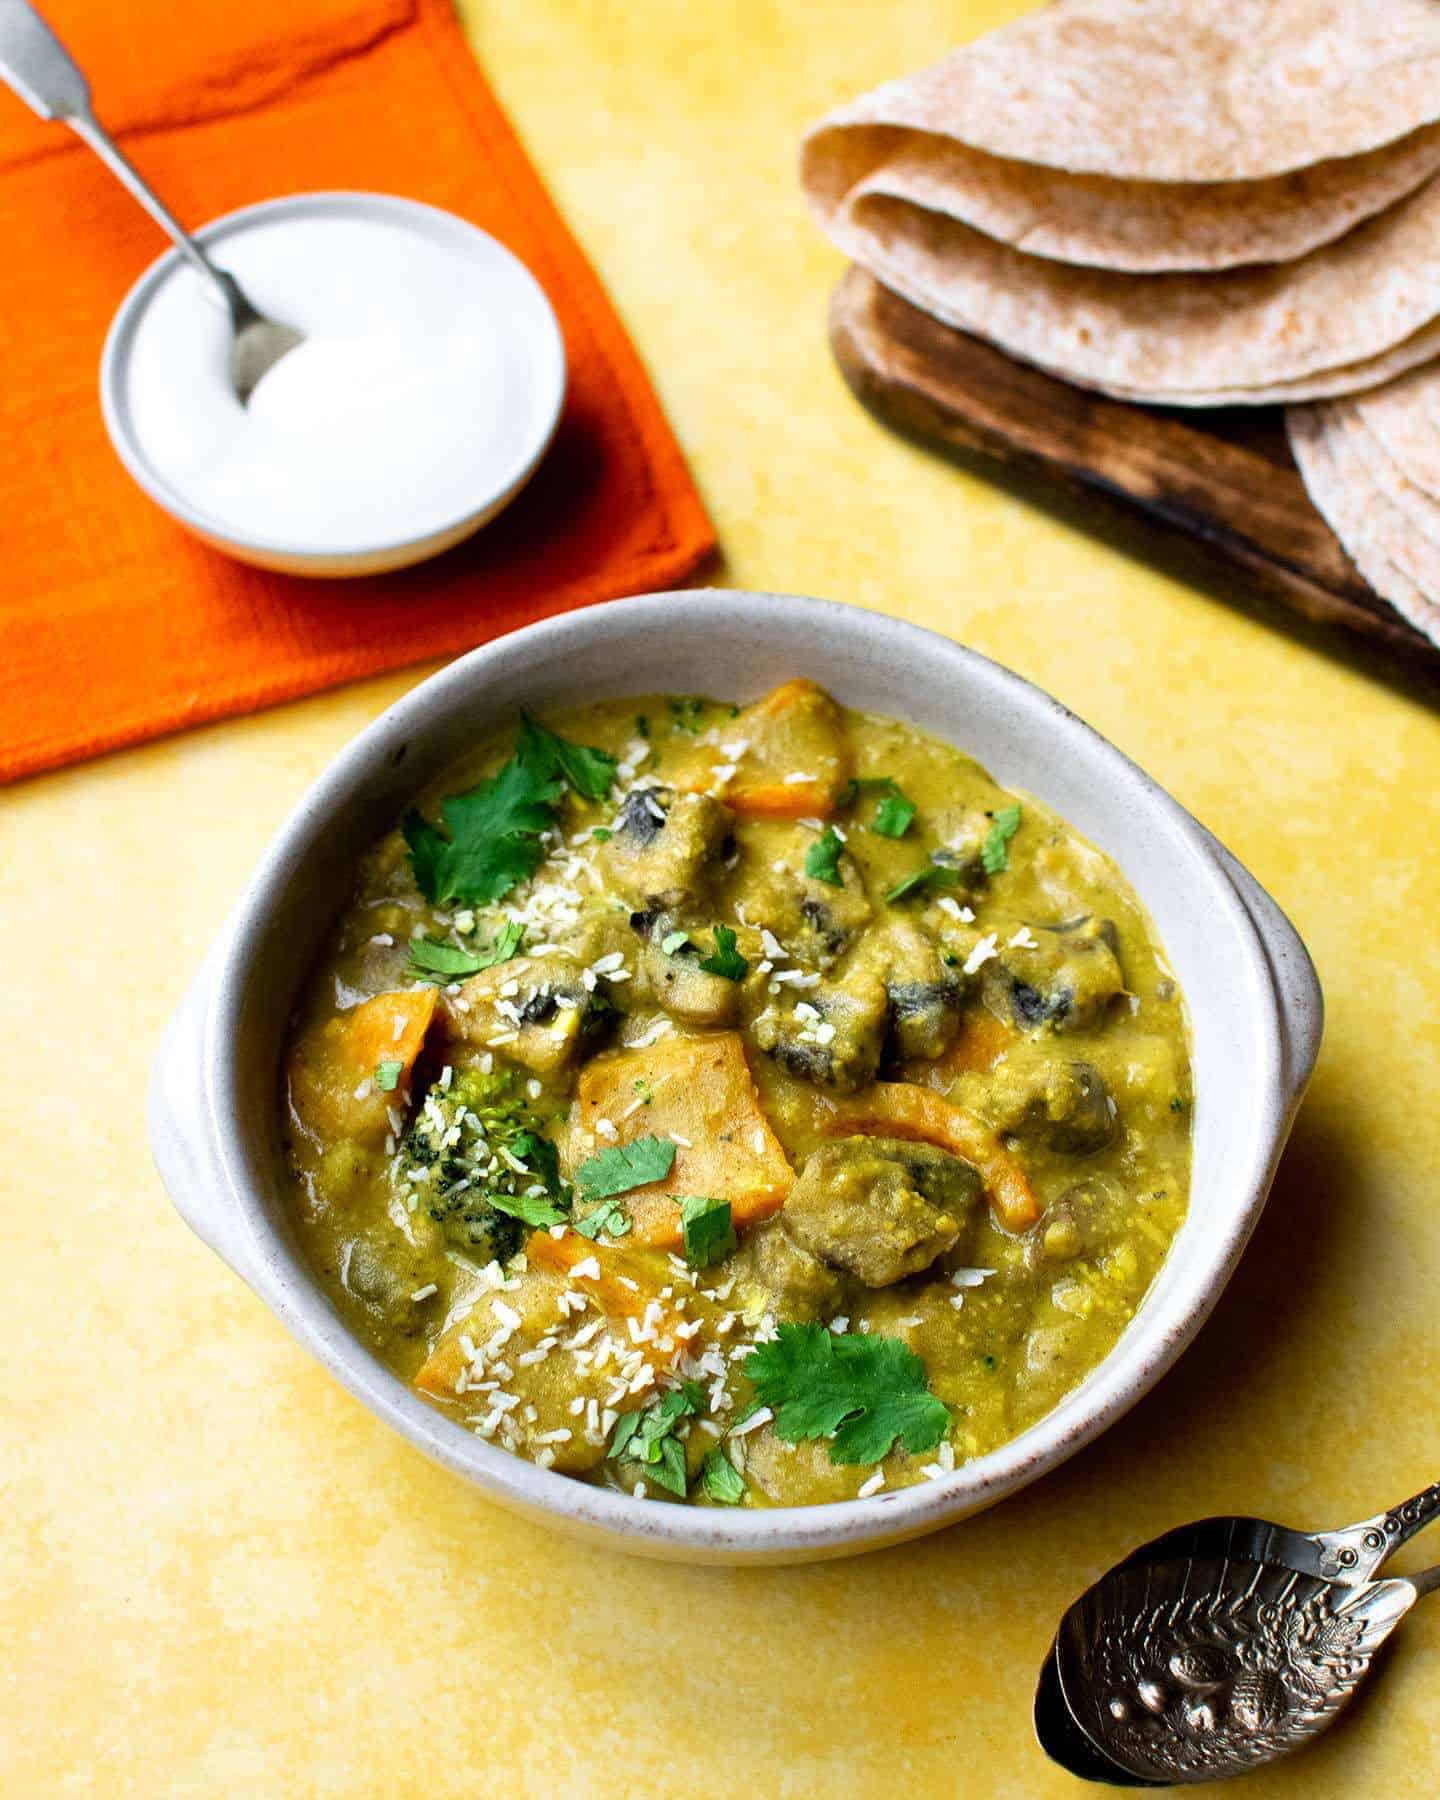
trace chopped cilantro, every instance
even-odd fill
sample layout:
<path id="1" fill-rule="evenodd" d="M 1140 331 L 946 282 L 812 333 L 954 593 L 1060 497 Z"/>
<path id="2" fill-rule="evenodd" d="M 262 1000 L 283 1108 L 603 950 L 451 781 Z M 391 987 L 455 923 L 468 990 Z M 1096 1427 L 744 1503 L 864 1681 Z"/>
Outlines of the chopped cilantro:
<path id="1" fill-rule="evenodd" d="M 431 903 L 455 900 L 473 904 L 492 904 L 533 873 L 545 855 L 540 836 L 554 826 L 566 781 L 587 799 L 603 799 L 613 783 L 616 759 L 607 752 L 570 743 L 523 714 L 514 756 L 493 776 L 462 793 L 444 798 L 440 806 L 443 829 L 412 810 L 401 823 L 417 885 Z"/>
<path id="2" fill-rule="evenodd" d="M 820 1323 L 782 1323 L 775 1338 L 757 1346 L 743 1365 L 761 1403 L 774 1409 L 776 1434 L 787 1443 L 831 1436 L 830 1461 L 839 1464 L 872 1464 L 881 1461 L 898 1441 L 913 1455 L 933 1450 L 945 1436 L 949 1416 L 945 1405 L 929 1391 L 925 1364 L 899 1340 L 876 1333 L 836 1336 Z"/>
<path id="3" fill-rule="evenodd" d="M 507 920 L 490 944 L 475 950 L 462 949 L 443 940 L 422 937 L 409 940 L 410 974 L 413 978 L 442 984 L 471 975 L 513 959 L 522 945 L 526 927 L 522 924 Z"/>
<path id="4" fill-rule="evenodd" d="M 600 843 L 608 842 L 613 836 L 613 831 L 606 827 L 595 827 L 591 833 L 592 839 Z"/>
<path id="5" fill-rule="evenodd" d="M 701 731 L 707 702 L 699 698 L 670 699 L 667 703 L 675 728 L 696 736 Z"/>
<path id="6" fill-rule="evenodd" d="M 397 1088 L 404 1066 L 403 1061 L 386 1059 L 377 1063 L 374 1074 L 375 1087 L 382 1092 L 393 1092 Z"/>
<path id="7" fill-rule="evenodd" d="M 872 830 L 881 835 L 892 838 L 903 837 L 914 820 L 917 809 L 913 802 L 898 792 L 882 798 L 872 821 Z"/>
<path id="8" fill-rule="evenodd" d="M 1169 1102 L 1169 1110 L 1174 1113 L 1181 1113 L 1185 1111 L 1187 1106 L 1185 1099 L 1178 1095 L 1172 1096 Z"/>
<path id="9" fill-rule="evenodd" d="M 437 904 L 452 900 L 491 904 L 533 873 L 544 856 L 540 835 L 552 827 L 564 784 L 559 779 L 538 776 L 518 758 L 511 758 L 495 776 L 462 793 L 444 798 L 440 808 L 444 831 L 413 809 L 401 823 L 417 884 L 427 900 Z"/>
<path id="10" fill-rule="evenodd" d="M 876 793 L 880 798 L 870 828 L 880 835 L 896 838 L 904 836 L 916 816 L 917 808 L 903 793 L 896 781 L 889 777 L 851 778 L 838 797 L 837 804 L 842 807 L 851 806 L 862 793 Z"/>
<path id="11" fill-rule="evenodd" d="M 522 712 L 516 747 L 517 758 L 548 775 L 560 774 L 584 798 L 597 801 L 605 798 L 613 785 L 618 759 L 607 751 L 570 742 L 537 722 L 527 713 Z"/>
<path id="12" fill-rule="evenodd" d="M 575 1229 L 582 1235 L 593 1240 L 603 1231 L 614 1239 L 628 1234 L 633 1226 L 633 1220 L 624 1206 L 617 1199 L 604 1201 L 585 1217 L 575 1221 Z"/>
<path id="13" fill-rule="evenodd" d="M 1018 803 L 997 810 L 992 816 L 992 823 L 982 846 L 981 858 L 986 874 L 993 875 L 1008 869 L 1008 845 L 1018 829 L 1022 819 L 1022 808 Z"/>
<path id="14" fill-rule="evenodd" d="M 674 1162 L 676 1146 L 672 1139 L 644 1136 L 624 1145 L 610 1145 L 582 1163 L 577 1173 L 577 1182 L 586 1198 L 595 1199 L 620 1194 L 663 1178 L 669 1174 Z"/>
<path id="15" fill-rule="evenodd" d="M 698 967 L 704 972 L 725 978 L 733 982 L 743 981 L 748 973 L 750 966 L 746 958 L 739 953 L 736 947 L 737 939 L 735 931 L 727 926 L 717 924 L 713 930 L 715 949 L 714 954 L 701 960 Z"/>
<path id="16" fill-rule="evenodd" d="M 548 1195 L 512 1194 L 487 1191 L 482 1196 L 486 1204 L 496 1211 L 517 1219 L 529 1227 L 540 1229 L 567 1222 L 568 1214 Z"/>
<path id="17" fill-rule="evenodd" d="M 690 935 L 688 931 L 682 930 L 675 930 L 670 932 L 663 938 L 660 946 L 663 953 L 668 956 L 672 956 L 679 950 L 690 942 Z"/>
<path id="18" fill-rule="evenodd" d="M 635 1092 L 644 1105 L 651 1105 L 655 1095 L 651 1084 L 645 1077 L 639 1077 L 634 1080 L 633 1086 Z"/>
<path id="19" fill-rule="evenodd" d="M 746 1483 L 722 1451 L 717 1448 L 707 1454 L 702 1465 L 701 1480 L 703 1491 L 712 1501 L 724 1505 L 739 1505 L 747 1493 Z"/>
<path id="20" fill-rule="evenodd" d="M 904 877 L 885 893 L 884 898 L 887 903 L 895 903 L 927 887 L 949 887 L 958 885 L 960 878 L 959 871 L 946 865 L 931 862 L 922 866 Z"/>
<path id="21" fill-rule="evenodd" d="M 681 1210 L 685 1259 L 692 1267 L 701 1268 L 711 1265 L 737 1247 L 729 1201 L 695 1196 L 677 1197 Z"/>
<path id="22" fill-rule="evenodd" d="M 807 875 L 828 885 L 838 887 L 843 886 L 843 878 L 839 869 L 839 857 L 844 847 L 843 842 L 833 827 L 827 827 L 823 834 L 807 849 L 804 861 L 804 870 Z"/>
<path id="23" fill-rule="evenodd" d="M 620 1415 L 606 1455 L 612 1460 L 624 1460 L 644 1466 L 647 1476 L 681 1499 L 686 1495 L 688 1483 L 684 1440 L 676 1432 L 681 1421 L 702 1411 L 706 1394 L 699 1381 L 687 1380 L 652 1407 Z"/>

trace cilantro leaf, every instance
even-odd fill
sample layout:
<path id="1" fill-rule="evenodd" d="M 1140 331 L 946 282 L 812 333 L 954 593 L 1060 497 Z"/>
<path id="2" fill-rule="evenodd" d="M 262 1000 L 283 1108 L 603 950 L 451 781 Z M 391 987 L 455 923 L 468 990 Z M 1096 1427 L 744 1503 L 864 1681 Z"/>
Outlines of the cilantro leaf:
<path id="1" fill-rule="evenodd" d="M 702 1488 L 707 1497 L 719 1504 L 728 1505 L 739 1505 L 748 1491 L 744 1480 L 721 1450 L 717 1448 L 707 1454 L 702 1465 L 701 1476 Z"/>
<path id="2" fill-rule="evenodd" d="M 572 743 L 540 724 L 527 713 L 522 712 L 520 732 L 516 744 L 516 757 L 546 779 L 558 773 L 585 799 L 604 800 L 613 785 L 618 759 L 607 751 Z"/>
<path id="3" fill-rule="evenodd" d="M 885 893 L 884 898 L 887 903 L 895 903 L 927 887 L 950 887 L 960 884 L 960 872 L 944 864 L 928 863 L 909 873 Z"/>
<path id="4" fill-rule="evenodd" d="M 898 1340 L 877 1333 L 836 1336 L 819 1323 L 783 1323 L 774 1339 L 756 1346 L 743 1366 L 761 1402 L 774 1410 L 776 1434 L 787 1443 L 831 1436 L 830 1461 L 839 1464 L 874 1464 L 885 1458 L 898 1440 L 912 1455 L 929 1452 L 945 1437 L 949 1416 L 946 1406 L 929 1391 L 925 1364 Z"/>
<path id="5" fill-rule="evenodd" d="M 394 1092 L 405 1064 L 400 1060 L 385 1059 L 378 1062 L 375 1067 L 374 1078 L 376 1088 L 382 1092 Z"/>
<path id="6" fill-rule="evenodd" d="M 699 1382 L 688 1380 L 664 1395 L 658 1404 L 643 1410 L 622 1414 L 616 1424 L 607 1453 L 608 1459 L 632 1461 L 644 1466 L 647 1477 L 683 1499 L 688 1486 L 684 1442 L 675 1430 L 682 1419 L 700 1413 L 705 1401 L 705 1391 Z"/>
<path id="7" fill-rule="evenodd" d="M 843 878 L 838 867 L 839 857 L 844 847 L 843 842 L 833 827 L 827 827 L 825 831 L 807 850 L 804 861 L 804 870 L 807 875 L 828 885 L 838 887 L 843 886 Z"/>
<path id="8" fill-rule="evenodd" d="M 851 778 L 838 797 L 837 805 L 843 808 L 852 805 L 862 793 L 872 792 L 881 796 L 870 828 L 882 836 L 897 838 L 904 836 L 916 814 L 917 808 L 904 794 L 896 781 L 889 777 Z"/>
<path id="9" fill-rule="evenodd" d="M 525 935 L 525 925 L 507 920 L 490 944 L 474 950 L 463 949 L 443 940 L 422 937 L 410 940 L 410 973 L 413 978 L 442 984 L 471 975 L 513 959 L 519 951 Z"/>
<path id="10" fill-rule="evenodd" d="M 480 1196 L 486 1204 L 496 1211 L 519 1220 L 529 1227 L 540 1229 L 569 1222 L 567 1213 L 548 1195 L 513 1194 L 485 1191 Z"/>
<path id="11" fill-rule="evenodd" d="M 633 1220 L 624 1206 L 617 1200 L 604 1201 L 585 1217 L 574 1222 L 574 1228 L 582 1235 L 594 1241 L 603 1231 L 613 1239 L 628 1234 L 633 1226 Z"/>
<path id="12" fill-rule="evenodd" d="M 1022 819 L 1022 808 L 1018 803 L 997 810 L 992 816 L 992 823 L 982 846 L 981 858 L 986 874 L 993 875 L 1008 869 L 1008 845 L 1018 829 Z"/>
<path id="13" fill-rule="evenodd" d="M 676 1146 L 672 1139 L 644 1136 L 623 1145 L 610 1145 L 582 1163 L 577 1173 L 577 1183 L 587 1199 L 603 1198 L 623 1193 L 663 1178 L 670 1173 L 675 1158 Z"/>
<path id="14" fill-rule="evenodd" d="M 565 1184 L 560 1174 L 558 1149 L 552 1140 L 540 1133 L 532 1130 L 523 1130 L 515 1135 L 508 1147 L 515 1157 L 526 1164 L 551 1195 L 560 1196 L 565 1193 Z"/>
<path id="15" fill-rule="evenodd" d="M 440 810 L 443 829 L 412 810 L 401 823 L 418 887 L 432 904 L 456 899 L 469 904 L 492 904 L 533 873 L 544 857 L 540 835 L 553 827 L 566 782 L 585 798 L 599 800 L 610 792 L 618 761 L 606 751 L 570 743 L 523 713 L 514 756 L 494 775 L 468 791 L 442 799 Z"/>
<path id="16" fill-rule="evenodd" d="M 684 1250 L 687 1263 L 696 1268 L 707 1267 L 734 1249 L 736 1245 L 730 1202 L 707 1197 L 677 1197 L 681 1208 Z"/>
<path id="17" fill-rule="evenodd" d="M 715 949 L 714 954 L 700 960 L 698 967 L 704 972 L 725 978 L 733 982 L 743 981 L 749 972 L 750 964 L 736 949 L 737 937 L 734 930 L 718 923 L 713 929 Z"/>
<path id="18" fill-rule="evenodd" d="M 904 837 L 916 815 L 917 807 L 897 789 L 884 797 L 877 808 L 872 823 L 872 830 L 878 834 L 892 838 Z"/>
<path id="19" fill-rule="evenodd" d="M 436 904 L 452 900 L 483 904 L 493 903 L 534 872 L 544 855 L 539 836 L 554 825 L 556 804 L 564 791 L 560 779 L 539 775 L 518 758 L 511 758 L 495 776 L 462 793 L 444 798 L 440 808 L 444 831 L 412 809 L 401 824 L 416 880 L 426 899 Z"/>

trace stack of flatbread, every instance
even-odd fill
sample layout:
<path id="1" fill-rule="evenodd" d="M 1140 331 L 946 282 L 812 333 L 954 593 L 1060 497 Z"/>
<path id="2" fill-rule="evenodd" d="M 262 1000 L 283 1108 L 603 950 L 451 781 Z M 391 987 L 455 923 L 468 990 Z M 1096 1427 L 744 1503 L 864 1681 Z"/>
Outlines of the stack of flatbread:
<path id="1" fill-rule="evenodd" d="M 1440 175 L 1440 0 L 1061 0 L 833 113 L 810 132 L 802 149 L 802 183 L 827 235 L 882 282 L 934 316 L 1070 381 L 1127 399 L 1182 406 L 1322 401 L 1290 413 L 1294 451 L 1312 495 L 1373 585 L 1434 636 L 1440 629 L 1440 363 Z"/>

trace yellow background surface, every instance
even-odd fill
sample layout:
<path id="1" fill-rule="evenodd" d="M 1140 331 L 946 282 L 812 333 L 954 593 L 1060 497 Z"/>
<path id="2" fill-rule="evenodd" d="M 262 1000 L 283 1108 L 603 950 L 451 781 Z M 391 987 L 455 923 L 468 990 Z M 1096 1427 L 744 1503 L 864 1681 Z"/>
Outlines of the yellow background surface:
<path id="1" fill-rule="evenodd" d="M 4 1029 L 0 1452 L 0 1792 L 7 1796 L 687 1796 L 937 1795 L 1033 1800 L 1085 1791 L 1045 1762 L 1029 1735 L 1031 1683 L 1060 1610 L 1137 1540 L 1183 1519 L 1237 1507 L 1300 1524 L 1339 1524 L 1399 1499 L 1440 1473 L 1437 1343 L 1440 994 L 1440 719 L 1380 665 L 1344 660 L 1146 562 L 1157 545 L 1071 510 L 1050 512 L 896 441 L 854 404 L 827 358 L 822 315 L 839 262 L 805 219 L 792 172 L 797 135 L 820 111 L 1021 9 L 1002 0 L 850 0 L 818 7 L 763 0 L 472 0 L 473 37 L 490 75 L 635 332 L 702 483 L 728 554 L 721 581 L 829 595 L 930 625 L 1003 660 L 1055 693 L 1138 760 L 1239 854 L 1294 918 L 1314 953 L 1330 1004 L 1326 1048 L 1258 1236 L 1204 1336 L 1157 1392 L 1088 1452 L 1005 1506 L 934 1539 L 848 1563 L 759 1573 L 651 1566 L 576 1546 L 503 1515 L 405 1446 L 338 1389 L 171 1211 L 150 1165 L 142 1113 L 146 1073 L 164 1021 L 271 832 L 337 748 L 425 671 L 393 677 L 39 780 L 0 797 L 0 1013 Z M 1430 1800 L 1440 1786 L 1440 1603 L 1408 1623 L 1372 1700 L 1301 1761 L 1248 1782 L 1256 1798 Z"/>

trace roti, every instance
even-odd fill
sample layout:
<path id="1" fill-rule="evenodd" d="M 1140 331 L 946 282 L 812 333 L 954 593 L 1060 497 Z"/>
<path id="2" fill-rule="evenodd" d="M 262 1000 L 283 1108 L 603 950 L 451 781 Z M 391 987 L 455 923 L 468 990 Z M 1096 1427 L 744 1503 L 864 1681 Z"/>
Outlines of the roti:
<path id="1" fill-rule="evenodd" d="M 1205 274 L 1132 275 L 1066 265 L 1026 255 L 944 215 L 878 194 L 869 197 L 864 216 L 837 214 L 830 229 L 842 248 L 902 295 L 943 320 L 1078 383 L 1137 398 L 1197 405 L 1200 395 L 1251 390 L 1273 396 L 1282 383 L 1312 394 L 1345 391 L 1387 378 L 1420 359 L 1409 341 L 1440 316 L 1440 181 L 1439 177 L 1382 215 L 1294 263 Z M 1355 369 L 1392 351 L 1380 372 Z M 1326 378 L 1331 371 L 1349 371 L 1333 386 Z"/>
<path id="2" fill-rule="evenodd" d="M 1429 0 L 1237 0 L 1214 6 L 1172 0 L 1064 0 L 986 35 L 922 72 L 886 84 L 822 122 L 807 143 L 807 180 L 822 183 L 839 153 L 824 139 L 857 126 L 888 126 L 940 135 L 995 157 L 1062 170 L 1145 181 L 1248 182 L 1375 150 L 1440 119 L 1440 6 Z"/>
<path id="3" fill-rule="evenodd" d="M 1440 547 L 1415 528 L 1392 494 L 1376 478 L 1338 405 L 1289 408 L 1286 420 L 1290 444 L 1309 494 L 1354 563 L 1372 587 L 1414 625 L 1440 644 Z"/>
<path id="4" fill-rule="evenodd" d="M 1440 168 L 1440 126 L 1430 126 L 1378 150 L 1259 180 L 1234 182 L 1147 182 L 1090 174 L 1074 174 L 992 156 L 939 135 L 877 127 L 855 128 L 844 142 L 845 175 L 856 177 L 834 198 L 840 180 L 814 184 L 824 211 L 846 210 L 863 217 L 872 196 L 883 196 L 945 215 L 1029 254 L 1075 264 L 1131 272 L 1213 270 L 1294 259 L 1333 240 L 1413 191 Z"/>

